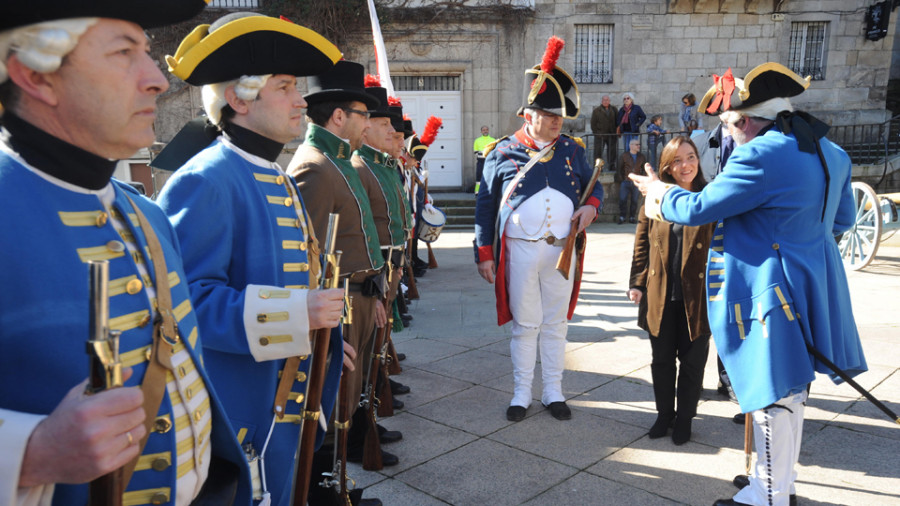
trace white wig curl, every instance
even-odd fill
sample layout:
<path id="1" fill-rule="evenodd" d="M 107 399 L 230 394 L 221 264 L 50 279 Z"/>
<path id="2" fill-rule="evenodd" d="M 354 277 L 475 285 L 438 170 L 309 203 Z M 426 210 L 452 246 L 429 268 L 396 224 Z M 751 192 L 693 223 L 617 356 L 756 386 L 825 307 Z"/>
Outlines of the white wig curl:
<path id="1" fill-rule="evenodd" d="M 201 90 L 203 106 L 207 116 L 213 124 L 220 125 L 222 109 L 228 104 L 224 94 L 228 88 L 233 86 L 236 96 L 243 100 L 251 101 L 257 98 L 260 90 L 264 87 L 271 74 L 256 76 L 243 76 L 239 79 L 218 83 L 204 85 Z"/>
<path id="2" fill-rule="evenodd" d="M 0 84 L 8 79 L 6 61 L 14 51 L 19 60 L 27 67 L 35 71 L 45 73 L 55 72 L 61 65 L 63 58 L 75 48 L 81 35 L 97 22 L 99 18 L 77 18 L 48 21 L 16 28 L 0 33 Z"/>
<path id="3" fill-rule="evenodd" d="M 742 109 L 736 111 L 732 110 L 724 112 L 719 116 L 721 121 L 727 124 L 736 122 L 742 117 L 760 118 L 768 120 L 774 120 L 779 113 L 783 111 L 791 112 L 794 110 L 789 98 L 778 97 L 767 100 L 755 105 Z"/>

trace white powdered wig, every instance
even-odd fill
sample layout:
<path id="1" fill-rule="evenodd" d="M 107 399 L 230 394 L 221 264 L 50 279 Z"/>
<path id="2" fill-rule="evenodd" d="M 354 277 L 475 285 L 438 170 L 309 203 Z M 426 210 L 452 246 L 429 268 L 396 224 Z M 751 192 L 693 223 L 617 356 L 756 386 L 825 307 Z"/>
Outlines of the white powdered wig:
<path id="1" fill-rule="evenodd" d="M 38 23 L 0 32 L 0 84 L 8 79 L 6 61 L 14 51 L 19 61 L 36 72 L 49 73 L 58 70 L 64 57 L 75 48 L 81 35 L 97 22 L 99 18 L 73 18 Z"/>
<path id="2" fill-rule="evenodd" d="M 774 120 L 779 113 L 783 111 L 791 112 L 794 110 L 789 98 L 779 97 L 767 100 L 753 106 L 735 111 L 733 110 L 722 113 L 719 117 L 722 122 L 727 124 L 737 122 L 742 116 L 760 118 L 768 120 Z"/>
<path id="3" fill-rule="evenodd" d="M 208 117 L 212 123 L 218 125 L 221 120 L 221 111 L 227 104 L 225 93 L 226 89 L 233 86 L 236 96 L 243 100 L 251 101 L 257 98 L 260 90 L 264 87 L 271 74 L 257 76 L 243 76 L 239 79 L 218 83 L 204 85 L 201 90 L 202 100 L 204 109 Z"/>

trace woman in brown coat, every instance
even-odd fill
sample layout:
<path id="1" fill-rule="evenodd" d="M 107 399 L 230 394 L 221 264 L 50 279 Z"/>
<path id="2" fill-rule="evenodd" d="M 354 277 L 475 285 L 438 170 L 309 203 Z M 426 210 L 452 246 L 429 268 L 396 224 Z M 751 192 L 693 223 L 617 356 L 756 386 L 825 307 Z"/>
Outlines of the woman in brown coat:
<path id="1" fill-rule="evenodd" d="M 628 297 L 639 306 L 638 325 L 649 333 L 652 352 L 651 372 L 658 416 L 649 433 L 650 439 L 663 438 L 674 421 L 672 440 L 678 446 L 690 440 L 692 418 L 696 415 L 709 346 L 710 330 L 708 326 L 705 281 L 707 254 L 715 223 L 694 227 L 649 220 L 641 209 L 636 230 Z M 706 183 L 700 170 L 697 147 L 687 137 L 679 136 L 669 141 L 661 153 L 659 178 L 663 181 L 693 191 L 699 191 Z M 678 406 L 676 415 L 676 356 L 680 364 L 677 383 Z"/>

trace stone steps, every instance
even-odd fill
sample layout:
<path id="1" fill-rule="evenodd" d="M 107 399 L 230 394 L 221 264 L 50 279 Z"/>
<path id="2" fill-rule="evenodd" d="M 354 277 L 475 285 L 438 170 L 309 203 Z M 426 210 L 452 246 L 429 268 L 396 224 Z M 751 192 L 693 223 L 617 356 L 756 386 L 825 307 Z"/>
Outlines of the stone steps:
<path id="1" fill-rule="evenodd" d="M 434 200 L 434 205 L 446 214 L 446 221 L 445 228 L 452 229 L 473 229 L 475 220 L 475 197 L 474 193 L 442 193 L 432 192 L 431 195 Z"/>

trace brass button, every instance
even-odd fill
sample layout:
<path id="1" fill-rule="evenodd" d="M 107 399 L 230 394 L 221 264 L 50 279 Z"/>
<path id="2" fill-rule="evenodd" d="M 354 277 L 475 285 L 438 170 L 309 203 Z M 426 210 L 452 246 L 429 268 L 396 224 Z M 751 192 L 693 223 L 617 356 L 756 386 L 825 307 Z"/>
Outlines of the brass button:
<path id="1" fill-rule="evenodd" d="M 143 263 L 142 256 L 140 252 L 139 251 L 135 251 L 132 256 L 136 264 L 137 263 Z"/>
<path id="2" fill-rule="evenodd" d="M 283 176 L 279 175 L 280 176 L 277 176 L 275 180 L 276 184 L 281 185 L 284 183 L 285 179 Z"/>
<path id="3" fill-rule="evenodd" d="M 257 321 L 260 323 L 266 323 L 268 320 L 268 314 L 264 313 L 261 313 L 257 315 Z"/>
<path id="4" fill-rule="evenodd" d="M 574 180 L 573 182 L 572 180 L 571 185 L 574 186 L 575 184 Z"/>
<path id="5" fill-rule="evenodd" d="M 284 205 L 287 207 L 289 207 L 293 206 L 293 199 L 289 197 L 286 197 L 284 201 Z"/>
<path id="6" fill-rule="evenodd" d="M 188 400 L 191 400 L 193 396 L 193 392 L 191 388 L 187 388 L 185 393 Z"/>
<path id="7" fill-rule="evenodd" d="M 133 279 L 126 284 L 126 293 L 133 295 L 139 293 L 143 287 L 143 283 L 137 279 Z"/>
<path id="8" fill-rule="evenodd" d="M 780 246 L 779 245 L 778 243 L 774 243 L 772 246 L 772 249 L 777 250 L 778 250 Z"/>
<path id="9" fill-rule="evenodd" d="M 143 328 L 150 323 L 152 317 L 148 314 L 142 318 L 138 324 L 139 328 Z"/>
<path id="10" fill-rule="evenodd" d="M 153 348 L 149 347 L 145 349 L 144 354 L 144 358 L 146 361 L 150 361 L 152 354 L 152 349 Z"/>
<path id="11" fill-rule="evenodd" d="M 294 222 L 295 229 L 296 228 L 301 228 L 301 223 L 300 219 L 296 219 Z"/>
<path id="12" fill-rule="evenodd" d="M 154 422 L 153 430 L 158 433 L 166 433 L 172 428 L 172 423 L 167 414 L 156 418 Z"/>
<path id="13" fill-rule="evenodd" d="M 302 251 L 306 251 L 307 249 L 307 245 L 305 242 L 301 242 L 299 246 L 299 250 Z"/>
<path id="14" fill-rule="evenodd" d="M 170 461 L 166 458 L 160 457 L 153 460 L 151 464 L 152 469 L 156 471 L 162 471 L 166 469 L 170 466 Z"/>
<path id="15" fill-rule="evenodd" d="M 296 401 L 298 404 L 302 404 L 305 398 L 304 394 L 300 393 L 298 393 L 297 396 Z"/>
<path id="16" fill-rule="evenodd" d="M 105 212 L 101 212 L 97 215 L 95 223 L 97 227 L 103 227 L 108 221 L 109 215 Z"/>
<path id="17" fill-rule="evenodd" d="M 198 409 L 193 412 L 193 417 L 196 422 L 200 422 L 200 421 L 202 418 L 203 414 L 200 409 Z"/>
<path id="18" fill-rule="evenodd" d="M 307 378 L 307 374 L 301 371 L 298 371 L 296 376 L 296 380 L 300 382 L 305 382 Z"/>
<path id="19" fill-rule="evenodd" d="M 153 495 L 150 500 L 150 503 L 154 505 L 161 505 L 169 502 L 169 498 L 168 494 L 160 492 Z"/>
<path id="20" fill-rule="evenodd" d="M 186 370 L 185 366 L 181 365 L 183 366 L 179 366 L 178 371 L 180 377 L 183 378 L 186 376 Z"/>
<path id="21" fill-rule="evenodd" d="M 702 243 L 698 242 L 696 245 L 697 250 L 698 249 L 702 249 L 703 247 Z"/>
<path id="22" fill-rule="evenodd" d="M 705 275 L 705 274 L 701 272 L 701 273 L 698 274 L 699 279 L 704 279 Z"/>
<path id="23" fill-rule="evenodd" d="M 261 346 L 266 346 L 268 345 L 270 341 L 268 337 L 264 336 L 259 339 L 259 342 Z"/>
<path id="24" fill-rule="evenodd" d="M 308 355 L 302 355 L 298 358 L 302 361 L 304 361 L 308 359 Z"/>
<path id="25" fill-rule="evenodd" d="M 112 240 L 106 244 L 108 251 L 115 252 L 119 253 L 125 251 L 126 248 L 124 243 L 116 240 Z"/>
<path id="26" fill-rule="evenodd" d="M 309 269 L 309 267 L 307 263 L 301 263 L 299 266 L 299 271 L 302 272 L 307 272 Z"/>
<path id="27" fill-rule="evenodd" d="M 650 274 L 651 275 L 655 275 L 655 269 L 651 269 Z"/>

